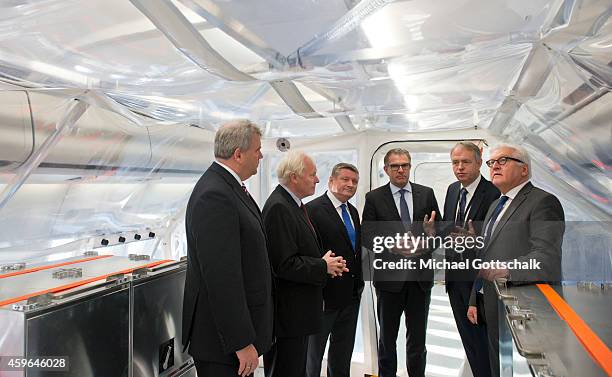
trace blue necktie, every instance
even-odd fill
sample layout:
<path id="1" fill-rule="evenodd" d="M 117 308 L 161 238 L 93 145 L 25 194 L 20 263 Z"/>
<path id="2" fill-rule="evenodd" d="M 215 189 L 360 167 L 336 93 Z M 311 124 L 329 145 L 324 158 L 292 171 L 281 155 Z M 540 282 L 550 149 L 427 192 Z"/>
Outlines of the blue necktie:
<path id="1" fill-rule="evenodd" d="M 484 243 L 485 247 L 487 247 L 492 234 L 493 227 L 506 202 L 510 198 L 504 195 L 500 197 L 499 201 L 493 212 L 493 213 L 486 227 Z"/>
<path id="2" fill-rule="evenodd" d="M 405 225 L 410 225 L 411 223 L 409 207 L 408 207 L 404 194 L 408 191 L 404 189 L 399 189 L 400 195 L 400 216 L 401 220 L 404 224 Z"/>
<path id="3" fill-rule="evenodd" d="M 455 223 L 456 226 L 463 227 L 464 225 L 465 216 L 466 202 L 467 190 L 463 187 L 460 192 L 459 209 Z"/>
<path id="4" fill-rule="evenodd" d="M 353 251 L 355 251 L 356 243 L 356 233 L 354 228 L 351 222 L 351 219 L 347 209 L 347 205 L 342 203 L 341 207 L 342 215 L 343 222 L 347 232 L 353 248 Z"/>

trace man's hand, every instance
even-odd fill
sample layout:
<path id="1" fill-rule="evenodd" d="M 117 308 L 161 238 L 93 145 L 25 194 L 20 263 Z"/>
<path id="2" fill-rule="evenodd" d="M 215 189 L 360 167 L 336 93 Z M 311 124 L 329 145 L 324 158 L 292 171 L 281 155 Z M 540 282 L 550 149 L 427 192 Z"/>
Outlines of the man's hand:
<path id="1" fill-rule="evenodd" d="M 477 307 L 475 306 L 470 306 L 468 307 L 467 316 L 468 320 L 473 324 L 476 325 L 478 324 L 477 319 Z"/>
<path id="2" fill-rule="evenodd" d="M 435 236 L 436 233 L 435 224 L 436 211 L 431 211 L 431 216 L 425 215 L 423 221 L 423 229 L 425 233 L 426 234 L 431 237 Z"/>
<path id="3" fill-rule="evenodd" d="M 345 272 L 347 272 L 350 270 L 346 266 L 346 261 L 341 256 L 337 257 L 335 255 L 331 250 L 328 250 L 326 254 L 321 258 L 326 262 L 327 266 L 327 273 L 333 277 L 340 276 Z"/>
<path id="4" fill-rule="evenodd" d="M 249 375 L 253 374 L 258 365 L 259 361 L 258 353 L 256 349 L 252 343 L 244 348 L 235 352 L 239 360 L 239 366 L 238 373 L 241 377 L 245 377 Z"/>

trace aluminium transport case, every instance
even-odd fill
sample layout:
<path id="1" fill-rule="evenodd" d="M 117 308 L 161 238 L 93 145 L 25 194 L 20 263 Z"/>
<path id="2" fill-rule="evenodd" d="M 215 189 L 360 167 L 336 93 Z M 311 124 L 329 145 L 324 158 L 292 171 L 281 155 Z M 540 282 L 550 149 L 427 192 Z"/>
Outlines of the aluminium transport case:
<path id="1" fill-rule="evenodd" d="M 196 372 L 189 354 L 182 353 L 181 330 L 182 305 L 186 265 L 186 261 L 148 260 L 147 256 L 132 255 L 125 257 L 88 255 L 80 258 L 71 258 L 26 268 L 22 265 L 5 266 L 0 272 L 0 357 L 0 377 L 33 376 L 101 376 L 105 377 L 194 376 Z M 23 369 L 7 366 L 8 357 L 19 357 L 27 362 L 49 358 L 67 358 L 67 367 L 63 369 L 45 369 L 39 366 Z"/>

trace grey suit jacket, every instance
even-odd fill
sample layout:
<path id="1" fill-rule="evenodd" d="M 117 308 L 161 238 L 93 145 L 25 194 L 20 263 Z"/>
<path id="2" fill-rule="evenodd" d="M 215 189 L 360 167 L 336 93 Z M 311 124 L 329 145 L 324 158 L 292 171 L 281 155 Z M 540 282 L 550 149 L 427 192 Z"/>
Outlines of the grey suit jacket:
<path id="1" fill-rule="evenodd" d="M 511 283 L 520 284 L 538 282 L 555 282 L 561 280 L 561 273 L 562 241 L 565 228 L 563 209 L 558 199 L 553 195 L 532 185 L 528 182 L 519 192 L 500 219 L 485 249 L 481 251 L 480 256 L 484 261 L 498 260 L 503 261 L 510 261 L 514 259 L 521 261 L 527 261 L 533 259 L 541 264 L 541 269 L 511 270 Z M 492 203 L 486 215 L 484 225 L 488 223 L 499 200 Z M 470 305 L 476 305 L 475 291 L 470 300 Z"/>

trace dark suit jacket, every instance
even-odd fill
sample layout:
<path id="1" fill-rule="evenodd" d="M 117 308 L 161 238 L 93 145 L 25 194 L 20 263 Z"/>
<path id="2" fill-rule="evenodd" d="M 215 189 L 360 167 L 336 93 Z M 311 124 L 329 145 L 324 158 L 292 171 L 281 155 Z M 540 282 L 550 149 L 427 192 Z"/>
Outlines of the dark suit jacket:
<path id="1" fill-rule="evenodd" d="M 183 309 L 183 345 L 189 345 L 189 353 L 197 359 L 221 363 L 237 363 L 235 352 L 253 343 L 260 355 L 270 348 L 272 343 L 273 307 L 271 292 L 271 272 L 268 259 L 263 222 L 257 205 L 243 190 L 235 178 L 219 164 L 213 163 L 196 184 L 187 206 L 186 219 L 186 232 L 188 248 L 186 276 Z"/>
<path id="2" fill-rule="evenodd" d="M 404 232 L 401 226 L 401 219 L 396 206 L 388 183 L 367 193 L 363 213 L 364 241 L 370 246 L 373 235 L 393 235 Z M 423 289 L 430 289 L 433 284 L 433 270 L 427 269 L 419 271 L 407 271 L 403 270 L 387 271 L 374 270 L 374 284 L 377 289 L 393 292 L 400 292 L 405 282 L 417 280 Z M 411 230 L 415 237 L 423 233 L 422 221 L 425 215 L 430 215 L 432 211 L 440 213 L 433 189 L 411 182 L 413 203 L 413 226 Z M 381 254 L 383 259 L 389 261 L 395 261 L 403 258 L 385 251 Z M 412 257 L 418 259 L 429 258 L 430 254 L 426 253 L 423 257 Z M 370 257 L 377 257 L 375 254 L 368 252 Z M 372 267 L 368 260 L 368 267 Z"/>
<path id="3" fill-rule="evenodd" d="M 481 179 L 470 202 L 468 211 L 466 220 L 472 220 L 477 235 L 481 235 L 484 221 L 487 212 L 492 202 L 499 198 L 500 192 L 492 183 L 481 176 Z M 461 187 L 461 183 L 457 181 L 449 185 L 445 198 L 443 223 L 441 235 L 445 236 L 453 230 L 454 226 Z M 473 269 L 465 270 L 446 270 L 446 281 L 473 281 L 477 272 Z M 446 249 L 446 259 L 450 261 L 456 261 L 469 259 L 470 261 L 476 258 L 476 250 L 466 250 L 460 254 L 456 253 L 454 249 Z"/>
<path id="4" fill-rule="evenodd" d="M 278 185 L 264 205 L 263 215 L 268 241 L 268 251 L 274 277 L 275 323 L 275 334 L 279 337 L 293 337 L 309 335 L 319 331 L 322 323 L 323 307 L 323 301 L 322 290 L 327 281 L 327 267 L 325 262 L 321 257 L 322 250 L 317 235 L 310 226 L 303 212 L 291 196 L 282 186 Z"/>
<path id="5" fill-rule="evenodd" d="M 565 228 L 564 223 L 564 211 L 559 201 L 554 195 L 535 187 L 531 183 L 527 183 L 518 193 L 500 219 L 485 249 L 481 252 L 481 256 L 484 261 L 498 260 L 503 261 L 509 261 L 516 258 L 520 261 L 527 261 L 532 258 L 541 262 L 541 270 L 511 270 L 511 282 L 520 283 L 541 281 L 556 282 L 561 281 L 561 273 L 562 241 Z M 485 219 L 485 224 L 488 222 L 499 200 L 495 200 L 491 205 Z M 469 304 L 475 305 L 474 291 Z"/>
<path id="6" fill-rule="evenodd" d="M 324 253 L 330 250 L 337 256 L 342 256 L 346 261 L 349 272 L 335 278 L 329 277 L 323 292 L 325 309 L 340 309 L 350 304 L 355 292 L 361 294 L 364 284 L 361 272 L 361 228 L 359 215 L 357 210 L 352 204 L 348 203 L 348 210 L 352 219 L 356 234 L 356 247 L 354 251 L 344 224 L 326 193 L 308 203 L 307 207 L 312 221 L 320 237 Z"/>

